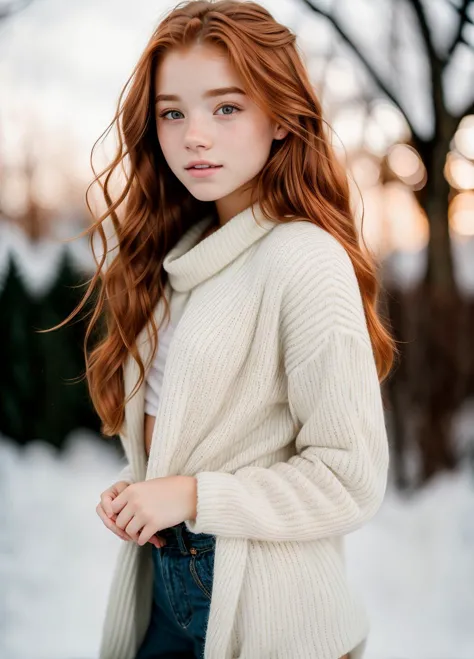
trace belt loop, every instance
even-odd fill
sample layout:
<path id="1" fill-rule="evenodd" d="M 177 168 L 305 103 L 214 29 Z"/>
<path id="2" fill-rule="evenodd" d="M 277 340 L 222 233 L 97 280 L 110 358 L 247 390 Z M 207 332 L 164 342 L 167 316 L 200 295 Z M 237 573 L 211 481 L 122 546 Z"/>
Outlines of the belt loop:
<path id="1" fill-rule="evenodd" d="M 182 553 L 185 554 L 189 553 L 184 539 L 183 536 L 183 527 L 179 524 L 176 528 L 176 534 L 178 542 L 179 547 Z"/>

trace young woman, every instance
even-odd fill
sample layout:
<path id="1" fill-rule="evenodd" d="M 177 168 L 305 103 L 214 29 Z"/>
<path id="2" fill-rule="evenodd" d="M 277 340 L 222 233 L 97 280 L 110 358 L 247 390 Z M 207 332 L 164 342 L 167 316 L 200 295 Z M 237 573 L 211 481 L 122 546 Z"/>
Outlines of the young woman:
<path id="1" fill-rule="evenodd" d="M 350 204 L 347 180 L 332 150 L 320 106 L 296 48 L 295 35 L 255 2 L 197 0 L 179 5 L 158 25 L 120 98 L 115 120 L 119 137 L 118 152 L 102 184 L 107 210 L 94 224 L 104 242 L 105 253 L 82 305 L 101 276 L 102 285 L 90 326 L 106 311 L 105 332 L 86 360 L 90 393 L 107 435 L 119 434 L 129 463 L 118 481 L 103 492 L 96 510 L 106 526 L 126 541 L 121 547 L 109 597 L 100 652 L 101 659 L 152 659 L 178 657 L 217 659 L 361 659 L 370 626 L 363 603 L 347 582 L 344 566 L 343 536 L 369 521 L 379 509 L 385 493 L 389 457 L 380 385 L 391 369 L 395 344 L 375 311 L 379 287 L 372 258 L 360 246 Z M 120 170 L 127 178 L 121 194 L 114 200 L 110 180 Z"/>

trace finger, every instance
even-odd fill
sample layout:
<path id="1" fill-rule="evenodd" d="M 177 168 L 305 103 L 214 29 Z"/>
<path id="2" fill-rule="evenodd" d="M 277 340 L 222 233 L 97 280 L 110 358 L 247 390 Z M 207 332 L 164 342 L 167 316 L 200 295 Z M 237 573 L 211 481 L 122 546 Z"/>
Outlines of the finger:
<path id="1" fill-rule="evenodd" d="M 115 522 L 118 528 L 128 533 L 126 530 L 126 528 L 130 523 L 134 517 L 134 513 L 129 505 L 125 505 L 124 507 L 116 517 Z M 132 532 L 134 527 L 131 527 Z"/>
<path id="2" fill-rule="evenodd" d="M 149 540 L 149 542 L 157 548 L 159 549 L 166 545 L 166 539 L 161 536 L 159 536 L 153 535 Z"/>
<path id="3" fill-rule="evenodd" d="M 114 522 L 108 518 L 101 504 L 99 503 L 96 508 L 96 511 L 102 521 L 106 527 L 122 539 L 127 541 L 131 539 L 126 533 L 116 526 Z"/>
<path id="4" fill-rule="evenodd" d="M 120 481 L 115 483 L 101 494 L 100 499 L 103 507 L 107 515 L 110 517 L 114 514 L 111 505 L 112 501 L 128 486 L 124 481 Z"/>
<path id="5" fill-rule="evenodd" d="M 145 544 L 147 542 L 154 536 L 154 532 L 153 527 L 149 525 L 145 525 L 139 534 L 137 541 L 137 543 L 141 546 Z"/>
<path id="6" fill-rule="evenodd" d="M 126 526 L 121 527 L 133 541 L 137 542 L 141 531 L 144 525 L 138 521 L 135 515 Z"/>
<path id="7" fill-rule="evenodd" d="M 110 505 L 112 512 L 118 514 L 123 508 L 126 504 L 127 502 L 126 495 L 123 495 L 123 491 L 128 488 L 124 488 L 120 494 L 119 494 L 112 500 Z"/>
<path id="8" fill-rule="evenodd" d="M 110 490 L 105 491 L 101 496 L 101 503 L 104 510 L 106 514 L 109 518 L 114 514 L 111 505 L 113 498 L 114 498 Z"/>
<path id="9" fill-rule="evenodd" d="M 138 540 L 142 529 L 140 528 L 138 532 L 133 530 L 133 519 L 129 524 L 124 530 L 128 537 L 132 540 L 138 544 Z M 159 549 L 166 545 L 167 543 L 166 539 L 162 536 L 158 536 L 154 533 L 148 541 L 152 544 Z"/>
<path id="10" fill-rule="evenodd" d="M 117 528 L 113 521 L 108 518 L 101 504 L 99 503 L 96 508 L 96 511 L 102 521 L 107 528 L 117 535 L 123 539 L 127 538 L 125 532 Z"/>

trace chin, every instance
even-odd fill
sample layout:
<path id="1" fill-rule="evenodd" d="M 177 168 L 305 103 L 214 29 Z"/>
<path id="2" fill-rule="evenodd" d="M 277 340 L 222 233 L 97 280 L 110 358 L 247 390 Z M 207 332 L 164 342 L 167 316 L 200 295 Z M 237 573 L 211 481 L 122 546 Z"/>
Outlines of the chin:
<path id="1" fill-rule="evenodd" d="M 200 187 L 198 186 L 187 187 L 188 192 L 199 201 L 208 202 L 212 202 L 217 201 L 227 196 L 233 192 L 233 189 L 229 190 L 221 191 L 216 191 L 215 188 L 212 191 L 211 189 L 205 190 L 205 186 Z"/>
<path id="2" fill-rule="evenodd" d="M 222 195 L 214 193 L 210 193 L 206 194 L 203 192 L 199 194 L 194 191 L 193 190 L 188 188 L 189 193 L 196 199 L 203 202 L 211 202 L 216 201 L 221 198 Z"/>

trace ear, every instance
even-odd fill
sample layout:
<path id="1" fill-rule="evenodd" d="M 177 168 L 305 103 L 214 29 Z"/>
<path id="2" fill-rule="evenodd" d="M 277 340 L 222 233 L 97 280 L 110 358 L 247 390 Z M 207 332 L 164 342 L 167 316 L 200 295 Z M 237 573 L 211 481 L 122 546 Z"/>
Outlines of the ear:
<path id="1" fill-rule="evenodd" d="M 277 125 L 275 128 L 274 133 L 274 139 L 276 139 L 280 140 L 287 136 L 289 131 L 281 126 Z"/>

